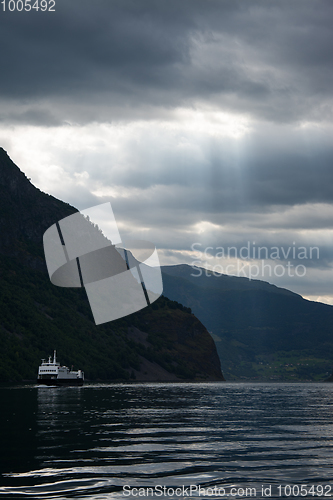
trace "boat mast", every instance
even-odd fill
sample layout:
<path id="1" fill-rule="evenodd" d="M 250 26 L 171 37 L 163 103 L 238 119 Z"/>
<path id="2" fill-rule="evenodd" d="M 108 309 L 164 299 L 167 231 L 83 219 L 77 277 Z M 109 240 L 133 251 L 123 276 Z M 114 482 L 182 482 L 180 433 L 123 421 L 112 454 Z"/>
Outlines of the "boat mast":
<path id="1" fill-rule="evenodd" d="M 54 350 L 53 364 L 56 364 L 56 350 Z"/>

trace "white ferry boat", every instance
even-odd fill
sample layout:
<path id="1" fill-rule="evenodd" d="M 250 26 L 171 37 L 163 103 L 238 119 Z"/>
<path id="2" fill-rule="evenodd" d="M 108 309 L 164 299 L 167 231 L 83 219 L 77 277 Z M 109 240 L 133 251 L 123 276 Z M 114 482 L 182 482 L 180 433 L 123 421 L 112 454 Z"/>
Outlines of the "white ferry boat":
<path id="1" fill-rule="evenodd" d="M 63 385 L 72 385 L 79 386 L 83 385 L 84 379 L 84 372 L 80 370 L 76 371 L 71 371 L 68 367 L 59 365 L 61 364 L 56 361 L 56 351 L 54 350 L 53 362 L 50 356 L 47 362 L 43 358 L 38 370 L 37 384 L 49 385 L 54 385 L 58 386 Z"/>

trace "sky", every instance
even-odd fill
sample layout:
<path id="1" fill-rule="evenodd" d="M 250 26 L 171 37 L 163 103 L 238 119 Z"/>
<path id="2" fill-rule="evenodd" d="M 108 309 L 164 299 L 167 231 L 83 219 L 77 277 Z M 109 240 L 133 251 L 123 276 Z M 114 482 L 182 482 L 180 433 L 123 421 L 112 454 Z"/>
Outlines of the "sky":
<path id="1" fill-rule="evenodd" d="M 0 144 L 37 187 L 81 209 L 110 201 L 123 239 L 144 239 L 155 243 L 162 264 L 192 263 L 215 272 L 261 279 L 289 289 L 309 299 L 333 304 L 333 116 L 333 1 L 324 0 L 55 0 L 54 11 L 50 11 L 53 1 L 39 1 L 39 10 L 19 11 L 23 2 L 6 0 L 0 7 Z"/>

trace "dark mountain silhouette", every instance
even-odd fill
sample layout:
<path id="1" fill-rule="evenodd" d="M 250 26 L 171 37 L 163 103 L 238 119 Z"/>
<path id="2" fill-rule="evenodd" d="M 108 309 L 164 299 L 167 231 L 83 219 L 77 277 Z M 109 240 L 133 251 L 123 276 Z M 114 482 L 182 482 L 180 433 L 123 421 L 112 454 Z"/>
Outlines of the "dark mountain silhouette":
<path id="1" fill-rule="evenodd" d="M 213 274 L 187 265 L 162 266 L 164 291 L 167 296 L 191 308 L 194 313 L 210 331 L 216 343 L 224 373 L 227 379 L 292 380 L 324 380 L 332 372 L 333 356 L 333 307 L 325 304 L 305 300 L 300 295 L 259 280 L 250 280 L 246 278 Z"/>
<path id="2" fill-rule="evenodd" d="M 61 288 L 51 285 L 45 264 L 42 239 L 44 233 L 52 224 L 76 212 L 75 208 L 37 189 L 10 159 L 4 150 L 0 148 L 0 370 L 0 381 L 34 379 L 41 358 L 45 358 L 56 349 L 59 360 L 63 363 L 83 369 L 89 379 L 114 380 L 224 380 L 214 342 L 205 328 L 189 309 L 162 296 L 150 306 L 130 316 L 100 326 L 95 326 L 84 288 Z"/>

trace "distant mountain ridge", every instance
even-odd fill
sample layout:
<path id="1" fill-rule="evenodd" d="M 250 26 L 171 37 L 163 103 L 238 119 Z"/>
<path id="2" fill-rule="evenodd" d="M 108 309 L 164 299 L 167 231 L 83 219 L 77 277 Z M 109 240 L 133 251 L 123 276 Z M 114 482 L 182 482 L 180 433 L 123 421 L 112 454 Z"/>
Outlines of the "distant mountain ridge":
<path id="1" fill-rule="evenodd" d="M 34 379 L 41 358 L 45 358 L 56 349 L 61 362 L 84 370 L 87 378 L 105 380 L 167 381 L 186 380 L 224 380 L 214 342 L 203 325 L 191 312 L 180 304 L 162 297 L 150 306 L 130 316 L 97 327 L 94 322 L 84 289 L 60 288 L 51 284 L 47 273 L 43 249 L 42 238 L 46 229 L 61 219 L 76 212 L 75 208 L 38 190 L 11 160 L 4 149 L 0 148 L 0 372 L 0 381 Z"/>
<path id="2" fill-rule="evenodd" d="M 164 273 L 175 277 L 184 278 L 193 284 L 202 287 L 215 288 L 219 290 L 259 290 L 292 296 L 301 296 L 287 289 L 278 287 L 276 285 L 260 280 L 251 280 L 248 278 L 221 274 L 196 266 L 190 266 L 186 264 L 178 264 L 180 265 L 166 266 L 162 268 Z M 191 268 L 191 272 L 189 272 L 189 267 Z"/>
<path id="3" fill-rule="evenodd" d="M 333 306 L 306 300 L 299 295 L 290 291 L 262 281 L 223 275 L 217 275 L 204 269 L 183 265 L 162 266 L 164 291 L 167 296 L 191 308 L 194 313 L 206 326 L 214 338 L 226 378 L 231 379 L 258 380 L 324 380 L 332 373 L 333 357 Z"/>

